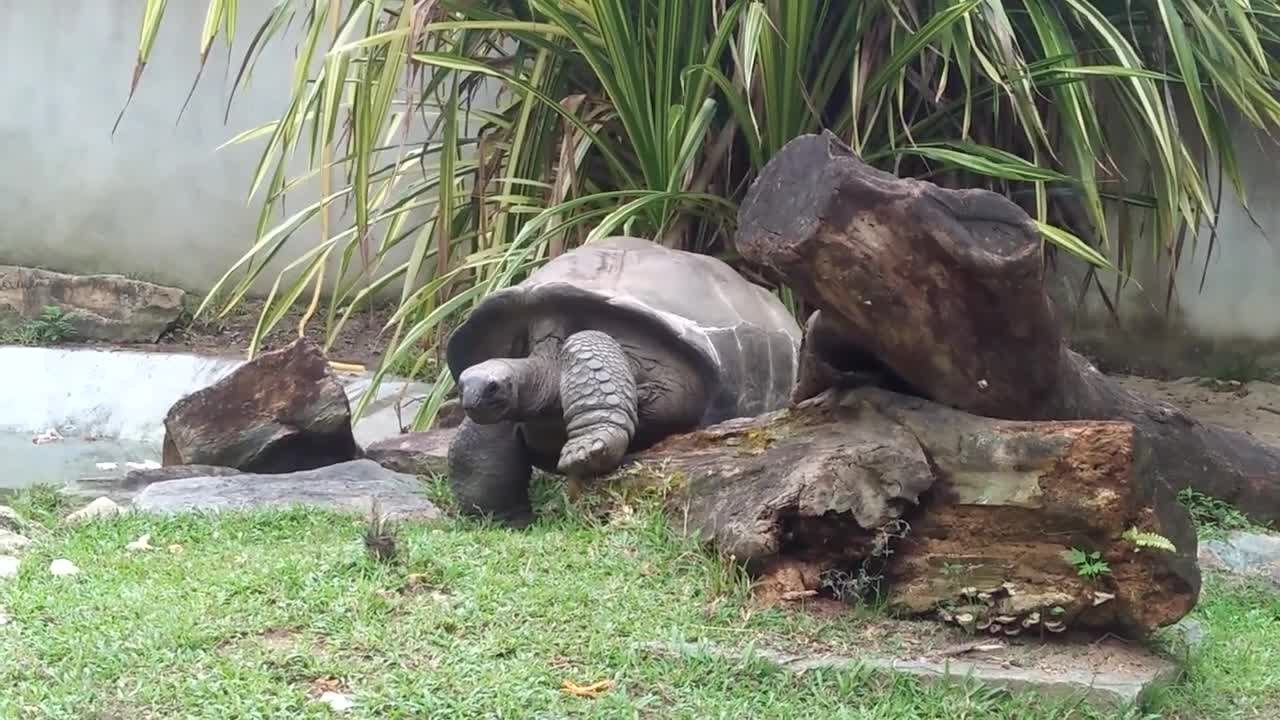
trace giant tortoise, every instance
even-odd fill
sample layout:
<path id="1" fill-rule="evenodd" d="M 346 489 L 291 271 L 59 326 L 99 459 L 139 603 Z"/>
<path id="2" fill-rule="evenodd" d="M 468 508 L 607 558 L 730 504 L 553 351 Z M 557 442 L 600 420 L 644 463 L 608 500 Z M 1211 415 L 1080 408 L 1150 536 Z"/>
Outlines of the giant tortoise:
<path id="1" fill-rule="evenodd" d="M 488 515 L 516 526 L 532 520 L 528 489 L 533 467 L 585 480 L 619 468 L 626 454 L 648 447 L 665 437 L 734 417 L 751 416 L 786 406 L 797 375 L 801 328 L 778 299 L 711 256 L 675 250 L 635 237 L 614 237 L 587 244 L 551 260 L 518 285 L 488 295 L 451 335 L 445 355 L 466 415 L 447 453 L 450 483 L 463 512 Z"/>

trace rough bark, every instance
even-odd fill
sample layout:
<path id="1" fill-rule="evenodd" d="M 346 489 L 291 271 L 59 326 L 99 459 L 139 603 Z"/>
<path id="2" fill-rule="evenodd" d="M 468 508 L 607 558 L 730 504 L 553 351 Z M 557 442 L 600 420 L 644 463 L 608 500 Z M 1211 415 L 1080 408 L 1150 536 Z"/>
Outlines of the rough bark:
<path id="1" fill-rule="evenodd" d="M 1150 456 L 1131 424 L 1111 421 L 1031 422 L 985 418 L 879 388 L 827 391 L 788 410 L 727 422 L 667 440 L 635 456 L 631 477 L 672 479 L 677 487 L 669 508 L 676 522 L 742 563 L 757 576 L 790 575 L 793 593 L 839 591 L 842 579 L 881 578 L 891 607 L 911 616 L 939 614 L 946 620 L 1004 632 L 1062 631 L 1070 626 L 1111 628 L 1139 633 L 1177 621 L 1194 606 L 1200 587 L 1195 530 L 1173 494 L 1145 468 Z M 1072 548 L 1100 552 L 1111 573 L 1092 579 L 1082 577 L 1063 554 Z M 1175 544 L 1176 552 L 1141 548 L 1123 536 L 1131 528 L 1158 534 Z"/>
<path id="2" fill-rule="evenodd" d="M 949 190 L 924 181 L 899 178 L 867 166 L 833 135 L 805 135 L 789 143 L 767 165 L 742 204 L 736 245 L 746 260 L 772 271 L 820 311 L 839 341 L 826 345 L 858 348 L 926 398 L 987 417 L 1030 420 L 1121 420 L 1134 424 L 1152 455 L 1150 471 L 1176 489 L 1190 487 L 1237 505 L 1258 522 L 1280 520 L 1280 449 L 1258 442 L 1245 433 L 1202 423 L 1171 405 L 1138 396 L 1120 387 L 1068 348 L 1044 288 L 1040 233 L 1024 211 L 1005 197 L 983 190 Z M 836 367 L 857 363 L 827 358 Z"/>

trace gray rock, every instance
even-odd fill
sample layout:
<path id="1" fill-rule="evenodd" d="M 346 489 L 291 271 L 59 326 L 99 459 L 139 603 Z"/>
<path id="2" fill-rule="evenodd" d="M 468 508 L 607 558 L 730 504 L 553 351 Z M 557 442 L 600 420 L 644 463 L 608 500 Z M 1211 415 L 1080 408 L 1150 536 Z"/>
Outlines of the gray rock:
<path id="1" fill-rule="evenodd" d="M 30 539 L 20 534 L 7 530 L 0 529 L 0 554 L 8 554 L 13 553 L 23 548 L 31 543 Z"/>
<path id="2" fill-rule="evenodd" d="M 152 484 L 136 497 L 134 507 L 142 512 L 169 513 L 188 511 L 231 511 L 270 507 L 304 506 L 351 512 L 368 512 L 373 498 L 377 499 L 383 512 L 392 517 L 427 520 L 441 518 L 441 513 L 423 494 L 423 487 L 416 477 L 387 470 L 371 460 L 362 459 L 311 470 L 272 475 L 244 474 L 234 476 L 185 478 Z"/>
<path id="3" fill-rule="evenodd" d="M 75 330 L 77 339 L 117 342 L 155 342 L 180 319 L 183 311 L 184 291 L 117 275 L 90 275 L 80 276 L 16 266 L 0 266 L 0 324 L 18 326 L 39 318 L 45 307 L 56 306 L 63 311 L 66 319 Z"/>
<path id="4" fill-rule="evenodd" d="M 1202 541 L 1199 550 L 1199 560 L 1202 565 L 1242 576 L 1266 578 L 1280 589 L 1280 536 L 1242 531 L 1233 531 L 1224 538 Z"/>
<path id="5" fill-rule="evenodd" d="M 65 521 L 70 524 L 81 524 L 93 520 L 109 518 L 124 512 L 124 508 L 114 501 L 106 497 L 99 497 L 85 507 L 66 516 Z"/>
<path id="6" fill-rule="evenodd" d="M 1095 707 L 1120 708 L 1139 704 L 1154 687 L 1174 682 L 1182 674 L 1179 666 L 1170 659 L 1150 653 L 1143 654 L 1140 661 L 1135 662 L 1135 653 L 1130 652 L 1125 662 L 1102 668 L 1082 662 L 1079 667 L 1043 668 L 1033 663 L 1024 663 L 1022 667 L 990 660 L 949 658 L 934 660 L 919 658 L 900 658 L 861 654 L 855 657 L 829 654 L 795 655 L 768 649 L 754 648 L 749 652 L 707 644 L 683 643 L 645 643 L 641 648 L 657 655 L 693 657 L 708 656 L 732 662 L 740 662 L 750 659 L 767 662 L 782 669 L 800 673 L 817 669 L 850 670 L 861 667 L 913 676 L 923 682 L 975 680 L 985 685 L 1018 692 L 1034 692 L 1040 695 L 1064 699 L 1082 699 Z"/>
<path id="7" fill-rule="evenodd" d="M 1194 618 L 1186 617 L 1176 623 L 1166 628 L 1164 632 L 1174 639 L 1188 653 L 1194 653 L 1203 647 L 1207 639 L 1207 632 L 1201 622 Z"/>
<path id="8" fill-rule="evenodd" d="M 117 503 L 124 505 L 132 503 L 133 499 L 141 490 L 154 483 L 177 479 L 196 477 L 212 477 L 244 474 L 240 470 L 220 466 L 202 465 L 176 465 L 162 468 L 132 470 L 122 476 L 117 476 L 82 478 L 69 483 L 64 492 L 77 497 L 91 499 L 106 497 Z"/>
<path id="9" fill-rule="evenodd" d="M 217 477 L 244 474 L 235 468 L 211 465 L 175 465 L 165 467 L 133 470 L 125 474 L 119 483 L 124 487 L 132 489 L 140 489 L 158 482 L 196 477 Z"/>
<path id="10" fill-rule="evenodd" d="M 23 530 L 26 524 L 20 516 L 11 508 L 0 504 L 0 530 L 5 530 L 13 532 L 19 532 Z"/>
<path id="11" fill-rule="evenodd" d="M 447 458 L 449 446 L 457 432 L 454 428 L 404 434 L 375 443 L 364 450 L 366 457 L 393 471 L 418 475 L 447 474 Z"/>
<path id="12" fill-rule="evenodd" d="M 166 414 L 163 459 L 164 466 L 204 464 L 235 468 L 249 473 L 281 473 L 312 469 L 356 459 L 360 452 L 353 436 L 349 399 L 319 348 L 308 340 L 300 339 L 279 350 L 260 355 L 212 385 L 180 399 Z"/>

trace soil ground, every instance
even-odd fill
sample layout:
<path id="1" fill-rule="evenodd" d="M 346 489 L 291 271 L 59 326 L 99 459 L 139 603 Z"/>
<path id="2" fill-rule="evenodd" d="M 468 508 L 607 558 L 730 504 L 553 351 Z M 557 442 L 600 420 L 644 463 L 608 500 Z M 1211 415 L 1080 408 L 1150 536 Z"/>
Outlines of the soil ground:
<path id="1" fill-rule="evenodd" d="M 246 301 L 225 318 L 215 318 L 210 312 L 196 321 L 185 323 L 166 334 L 158 343 L 119 346 L 103 343 L 86 343 L 132 350 L 178 352 L 217 356 L 244 356 L 250 346 L 262 309 L 262 301 Z M 386 327 L 394 312 L 394 306 L 352 313 L 326 352 L 331 360 L 363 365 L 373 370 L 380 363 L 392 329 Z M 262 352 L 280 348 L 298 337 L 298 325 L 303 315 L 303 308 L 293 308 L 266 337 L 260 348 Z M 326 332 L 322 307 L 307 325 L 305 336 L 322 348 L 326 342 Z"/>

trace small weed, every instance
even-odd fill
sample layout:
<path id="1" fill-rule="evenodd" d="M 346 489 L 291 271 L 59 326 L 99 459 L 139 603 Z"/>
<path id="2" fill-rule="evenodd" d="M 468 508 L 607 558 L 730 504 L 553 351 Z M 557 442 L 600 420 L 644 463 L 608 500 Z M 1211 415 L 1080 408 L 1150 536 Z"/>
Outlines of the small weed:
<path id="1" fill-rule="evenodd" d="M 1110 574 L 1111 570 L 1108 563 L 1101 559 L 1100 551 L 1087 552 L 1074 547 L 1064 553 L 1067 560 L 1076 567 L 1078 575 L 1085 578 L 1093 578 Z"/>
<path id="2" fill-rule="evenodd" d="M 892 543 L 906 537 L 910 531 L 910 524 L 900 519 L 894 519 L 878 528 L 869 552 L 861 564 L 854 570 L 832 569 L 824 572 L 820 579 L 823 590 L 829 592 L 834 599 L 852 604 L 873 604 L 881 599 L 881 585 L 884 579 L 884 571 L 893 552 Z"/>
<path id="3" fill-rule="evenodd" d="M 379 562 L 391 562 L 396 559 L 398 546 L 397 539 L 397 525 L 390 517 L 382 512 L 380 504 L 375 497 L 373 501 L 364 538 L 364 543 L 372 559 Z"/>
<path id="4" fill-rule="evenodd" d="M 1241 511 L 1228 503 L 1199 492 L 1189 487 L 1179 492 L 1178 499 L 1190 514 L 1201 537 L 1208 538 L 1217 537 L 1233 530 L 1245 530 L 1254 526 Z"/>
<path id="5" fill-rule="evenodd" d="M 75 336 L 76 332 L 74 326 L 67 320 L 64 311 L 60 308 L 52 305 L 44 307 L 39 317 L 29 321 L 12 330 L 0 335 L 0 342 L 23 345 L 49 345 L 61 343 Z"/>
<path id="6" fill-rule="evenodd" d="M 73 500 L 67 495 L 59 491 L 58 487 L 51 485 L 36 485 L 16 491 L 6 498 L 0 497 L 0 504 L 7 504 L 23 518 L 47 526 L 58 523 L 72 508 Z"/>

